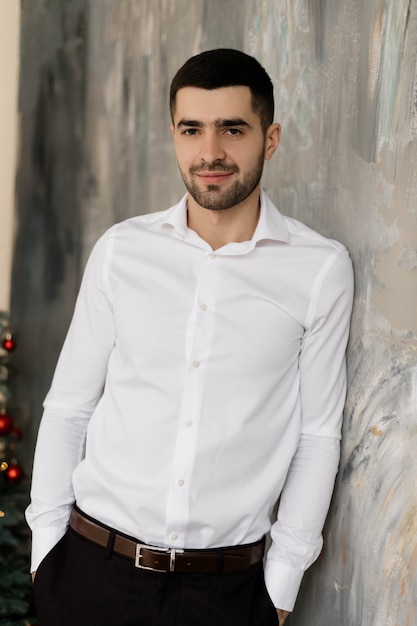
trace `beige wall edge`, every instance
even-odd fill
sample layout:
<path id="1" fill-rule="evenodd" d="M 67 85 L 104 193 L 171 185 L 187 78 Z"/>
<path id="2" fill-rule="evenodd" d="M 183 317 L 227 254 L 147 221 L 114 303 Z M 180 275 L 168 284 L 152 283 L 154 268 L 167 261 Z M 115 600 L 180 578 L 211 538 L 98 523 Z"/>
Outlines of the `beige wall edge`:
<path id="1" fill-rule="evenodd" d="M 18 107 L 17 103 L 18 91 L 19 56 L 20 10 L 20 0 L 0 0 L 0 74 L 1 78 L 0 95 L 0 247 L 0 310 L 9 310 L 10 302 L 11 272 L 15 199 L 15 184 L 17 149 Z"/>

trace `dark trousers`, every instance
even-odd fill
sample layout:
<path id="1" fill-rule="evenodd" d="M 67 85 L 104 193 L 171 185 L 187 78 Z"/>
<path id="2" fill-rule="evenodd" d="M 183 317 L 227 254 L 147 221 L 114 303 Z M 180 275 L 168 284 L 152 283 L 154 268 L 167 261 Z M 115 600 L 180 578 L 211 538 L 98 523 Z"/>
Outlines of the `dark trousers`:
<path id="1" fill-rule="evenodd" d="M 135 568 L 133 562 L 116 554 L 107 554 L 105 549 L 85 539 L 70 529 L 66 534 L 45 558 L 38 569 L 34 585 L 34 596 L 40 626 L 265 626 L 277 626 L 278 620 L 275 609 L 265 588 L 262 563 L 253 566 L 246 571 L 226 574 L 159 573 Z"/>

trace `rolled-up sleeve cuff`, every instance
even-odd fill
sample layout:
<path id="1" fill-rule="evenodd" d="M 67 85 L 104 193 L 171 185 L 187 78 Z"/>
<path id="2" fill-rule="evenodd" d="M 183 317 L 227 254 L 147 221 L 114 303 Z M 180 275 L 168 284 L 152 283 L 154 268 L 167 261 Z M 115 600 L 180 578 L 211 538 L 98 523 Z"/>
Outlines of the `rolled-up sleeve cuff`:
<path id="1" fill-rule="evenodd" d="M 34 529 L 32 535 L 32 548 L 31 571 L 32 573 L 38 569 L 39 565 L 44 558 L 60 540 L 66 532 L 66 527 L 56 526 L 52 527 L 47 527 Z"/>
<path id="2" fill-rule="evenodd" d="M 304 572 L 293 568 L 285 564 L 268 559 L 265 568 L 265 581 L 268 592 L 275 607 L 287 611 L 293 611 L 296 600 L 303 576 Z"/>

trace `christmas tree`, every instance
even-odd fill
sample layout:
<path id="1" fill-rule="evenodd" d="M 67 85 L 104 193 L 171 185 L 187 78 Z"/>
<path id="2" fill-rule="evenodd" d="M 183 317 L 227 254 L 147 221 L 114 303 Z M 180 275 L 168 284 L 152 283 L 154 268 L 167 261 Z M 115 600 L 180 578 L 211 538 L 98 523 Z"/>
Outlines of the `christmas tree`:
<path id="1" fill-rule="evenodd" d="M 31 582 L 29 571 L 29 546 L 28 529 L 25 521 L 24 512 L 28 502 L 28 486 L 18 456 L 19 444 L 23 434 L 13 416 L 9 383 L 13 373 L 11 358 L 12 353 L 16 348 L 16 342 L 10 328 L 8 315 L 0 311 L 0 491 L 0 626 L 28 626 L 35 623 L 35 619 L 30 617 L 33 612 Z"/>

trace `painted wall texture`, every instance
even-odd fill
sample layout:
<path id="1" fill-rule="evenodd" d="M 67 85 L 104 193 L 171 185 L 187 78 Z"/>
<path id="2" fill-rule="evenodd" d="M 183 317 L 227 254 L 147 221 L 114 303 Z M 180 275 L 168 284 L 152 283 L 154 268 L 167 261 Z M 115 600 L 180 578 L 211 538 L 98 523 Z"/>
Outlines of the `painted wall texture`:
<path id="1" fill-rule="evenodd" d="M 1 139 L 0 148 L 0 288 L 0 311 L 8 311 L 10 304 L 10 291 L 13 237 L 13 220 L 15 205 L 15 179 L 17 148 L 17 102 L 19 63 L 20 2 L 0 2 L 0 74 L 1 78 L 0 95 L 0 135 Z"/>
<path id="2" fill-rule="evenodd" d="M 12 313 L 20 333 L 17 392 L 33 431 L 29 444 L 28 459 L 41 412 L 41 406 L 71 314 L 84 262 L 94 241 L 109 224 L 132 215 L 166 208 L 183 193 L 171 147 L 167 94 L 171 75 L 188 56 L 210 47 L 237 47 L 257 56 L 274 78 L 277 118 L 283 124 L 283 137 L 279 152 L 265 171 L 264 185 L 283 213 L 296 217 L 326 235 L 341 240 L 351 252 L 356 274 L 356 298 L 348 356 L 349 385 L 341 465 L 327 526 L 325 551 L 306 576 L 291 624 L 299 626 L 412 626 L 417 623 L 417 359 L 417 0 L 338 0 L 80 0 L 22 0 L 22 60 L 20 86 L 20 148 L 18 179 L 18 230 L 15 244 Z"/>

